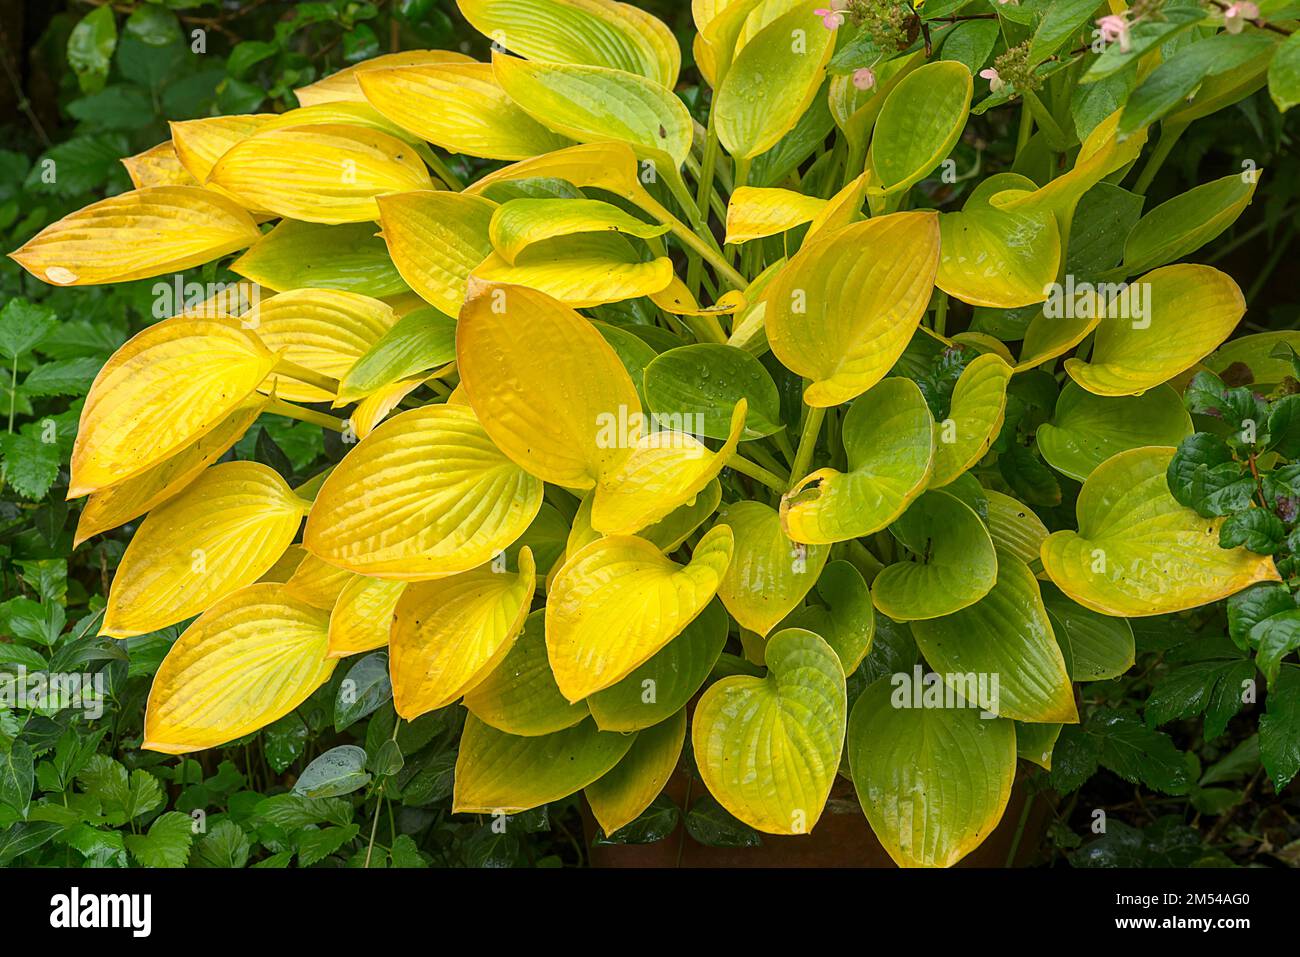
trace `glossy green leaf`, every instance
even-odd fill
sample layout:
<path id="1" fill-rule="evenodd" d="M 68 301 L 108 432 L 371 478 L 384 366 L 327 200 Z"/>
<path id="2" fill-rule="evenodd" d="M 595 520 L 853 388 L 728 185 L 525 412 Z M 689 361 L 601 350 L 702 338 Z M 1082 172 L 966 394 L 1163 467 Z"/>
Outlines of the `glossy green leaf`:
<path id="1" fill-rule="evenodd" d="M 766 436 L 782 429 L 779 394 L 771 376 L 758 360 L 743 350 L 723 344 L 699 343 L 673 349 L 661 354 L 645 367 L 644 378 L 646 399 L 652 413 L 661 423 L 660 427 L 716 439 L 727 439 L 733 411 L 740 399 L 747 400 L 744 440 Z"/>
<path id="2" fill-rule="evenodd" d="M 925 65 L 908 74 L 888 96 L 876 121 L 869 160 L 885 193 L 903 192 L 921 180 L 940 164 L 952 150 L 966 124 L 973 87 L 970 71 L 960 62 L 942 61 Z"/>
<path id="3" fill-rule="evenodd" d="M 1132 627 L 1126 618 L 1104 615 L 1079 605 L 1049 585 L 1044 590 L 1043 598 L 1057 642 L 1060 646 L 1072 681 L 1104 681 L 1122 675 L 1135 663 L 1135 640 Z"/>
<path id="4" fill-rule="evenodd" d="M 940 488 L 950 483 L 980 461 L 987 453 L 1002 427 L 1007 399 L 1007 390 L 1012 374 L 1012 368 L 997 355 L 991 353 L 980 356 L 970 362 L 960 376 L 954 389 L 948 418 L 935 424 L 936 438 L 933 472 L 929 484 L 931 488 Z"/>
<path id="5" fill-rule="evenodd" d="M 387 385 L 423 372 L 428 372 L 454 361 L 456 320 L 431 307 L 414 310 L 401 318 L 350 368 L 341 380 L 336 404 L 344 404 L 370 394 Z"/>
<path id="6" fill-rule="evenodd" d="M 1124 272 L 1129 275 L 1147 271 L 1184 257 L 1214 239 L 1235 222 L 1254 196 L 1259 171 L 1250 171 L 1239 174 L 1231 174 L 1179 194 L 1145 214 L 1129 234 L 1124 246 Z"/>
<path id="7" fill-rule="evenodd" d="M 838 560 L 826 563 L 816 586 L 816 593 L 825 605 L 809 605 L 795 610 L 783 623 L 787 627 L 804 628 L 821 636 L 836 652 L 846 674 L 853 674 L 870 651 L 875 632 L 875 612 L 868 586 L 857 568 L 848 561 Z"/>
<path id="8" fill-rule="evenodd" d="M 830 551 L 826 545 L 808 545 L 795 543 L 784 533 L 778 511 L 760 502 L 743 501 L 722 506 L 717 519 L 731 527 L 735 541 L 732 559 L 718 589 L 718 595 L 734 619 L 744 628 L 764 636 L 800 603 L 818 579 Z"/>

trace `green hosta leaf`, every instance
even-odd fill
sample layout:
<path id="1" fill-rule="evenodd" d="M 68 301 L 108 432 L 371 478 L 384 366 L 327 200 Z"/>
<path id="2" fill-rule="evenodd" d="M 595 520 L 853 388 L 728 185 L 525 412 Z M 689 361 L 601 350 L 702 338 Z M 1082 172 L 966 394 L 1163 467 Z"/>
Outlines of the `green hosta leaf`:
<path id="1" fill-rule="evenodd" d="M 146 835 L 128 834 L 124 836 L 126 848 L 137 862 L 146 867 L 178 868 L 186 865 L 193 836 L 191 828 L 192 822 L 188 815 L 174 811 L 161 814 L 151 825 Z"/>
<path id="2" fill-rule="evenodd" d="M 374 223 L 350 223 L 338 225 L 323 225 L 284 219 L 230 266 L 234 272 L 277 292 L 303 288 L 322 288 L 346 291 L 377 298 L 397 295 L 410 290 L 393 263 Z"/>
<path id="3" fill-rule="evenodd" d="M 498 731 L 471 714 L 466 720 L 456 765 L 453 811 L 457 813 L 517 813 L 569 796 L 603 776 L 623 758 L 635 741 L 636 735 L 600 731 L 591 719 L 561 731 L 537 737 L 521 737 Z"/>
<path id="4" fill-rule="evenodd" d="M 1026 565 L 1004 552 L 998 555 L 997 579 L 992 589 L 977 602 L 948 616 L 912 622 L 912 632 L 928 664 L 967 701 L 1002 717 L 1031 722 L 1078 722 L 1072 686 L 1036 580 Z M 981 701 L 974 682 L 978 675 L 997 676 L 996 691 Z"/>
<path id="5" fill-rule="evenodd" d="M 744 628 L 764 636 L 800 603 L 818 579 L 830 551 L 827 546 L 796 544 L 785 534 L 777 511 L 758 501 L 743 501 L 723 506 L 718 512 L 718 521 L 731 527 L 735 541 L 732 559 L 718 588 L 718 595 L 734 619 Z"/>
<path id="6" fill-rule="evenodd" d="M 796 610 L 781 623 L 787 627 L 803 628 L 821 636 L 836 651 L 846 675 L 854 673 L 870 651 L 875 631 L 875 613 L 868 586 L 857 568 L 848 561 L 839 560 L 827 563 L 816 585 L 816 592 L 826 605 L 810 605 Z"/>
<path id="7" fill-rule="evenodd" d="M 917 500 L 889 530 L 913 555 L 915 560 L 896 563 L 881 571 L 873 584 L 873 598 L 877 609 L 896 621 L 908 621 L 933 618 L 954 613 L 980 600 L 995 586 L 998 562 L 989 532 L 980 517 L 964 502 L 945 491 L 929 491 Z"/>
<path id="8" fill-rule="evenodd" d="M 1008 802 L 1015 771 L 1017 741 L 1013 722 L 1006 719 L 982 719 L 977 708 L 896 707 L 890 678 L 881 678 L 865 690 L 853 708 L 848 735 L 848 758 L 857 795 L 873 831 L 893 860 L 902 867 L 943 867 L 952 866 L 980 845 L 1000 820 Z"/>
<path id="9" fill-rule="evenodd" d="M 1090 188 L 1081 198 L 1075 211 L 1071 226 L 1065 272 L 1088 282 L 1118 264 L 1122 253 L 1121 240 L 1128 236 L 1142 215 L 1143 197 L 1103 181 Z"/>
<path id="10" fill-rule="evenodd" d="M 586 701 L 597 724 L 602 730 L 627 732 L 653 726 L 665 720 L 686 704 L 701 687 L 720 656 L 727 639 L 729 619 L 720 601 L 714 600 L 672 641 L 648 660 L 612 686 L 589 696 Z"/>
<path id="11" fill-rule="evenodd" d="M 1192 422 L 1177 392 L 1165 384 L 1136 396 L 1111 397 L 1095 395 L 1070 381 L 1061 392 L 1052 421 L 1039 427 L 1036 434 L 1037 445 L 1045 460 L 1060 472 L 1082 482 L 1103 462 L 1117 453 L 1144 446 L 1174 446 L 1193 433 Z"/>
<path id="12" fill-rule="evenodd" d="M 1288 666 L 1282 670 L 1274 687 L 1269 693 L 1266 714 L 1260 718 L 1260 758 L 1279 794 L 1300 770 L 1300 669 Z"/>
<path id="13" fill-rule="evenodd" d="M 1268 72 L 1268 86 L 1270 95 L 1279 110 L 1285 112 L 1300 101 L 1300 41 L 1294 31 L 1280 46 L 1270 62 Z"/>
<path id="14" fill-rule="evenodd" d="M 682 751 L 686 730 L 686 710 L 683 709 L 664 722 L 638 733 L 631 749 L 613 770 L 586 787 L 584 792 L 593 813 L 605 833 L 612 834 L 638 818 L 651 804 L 663 789 L 676 767 Z"/>
<path id="15" fill-rule="evenodd" d="M 1179 194 L 1143 216 L 1129 234 L 1124 245 L 1124 272 L 1129 275 L 1145 272 L 1188 255 L 1214 239 L 1233 224 L 1253 199 L 1258 176 L 1234 173 Z"/>
<path id="16" fill-rule="evenodd" d="M 338 403 L 348 403 L 407 377 L 430 371 L 455 360 L 455 320 L 432 307 L 417 309 L 398 320 L 342 377 L 338 394 Z"/>
<path id="17" fill-rule="evenodd" d="M 589 710 L 586 701 L 571 703 L 561 694 L 553 676 L 547 656 L 544 627 L 544 609 L 528 615 L 523 631 L 502 660 L 480 684 L 465 695 L 464 705 L 480 720 L 503 732 L 523 736 L 545 735 L 571 727 L 587 717 Z"/>
<path id="18" fill-rule="evenodd" d="M 948 418 L 936 423 L 935 461 L 929 487 L 938 488 L 949 484 L 977 463 L 986 455 L 1002 428 L 1012 370 L 1000 356 L 990 353 L 975 358 L 965 368 L 954 386 Z"/>
<path id="19" fill-rule="evenodd" d="M 365 771 L 366 753 L 362 748 L 350 745 L 334 747 L 314 759 L 298 778 L 293 790 L 294 795 L 306 798 L 318 799 L 336 797 L 351 793 L 365 786 L 370 780 L 370 775 Z"/>
<path id="20" fill-rule="evenodd" d="M 927 64 L 907 75 L 889 95 L 877 120 L 871 146 L 870 161 L 880 183 L 886 193 L 902 192 L 921 180 L 940 164 L 953 148 L 966 124 L 973 86 L 971 73 L 963 64 L 949 61 Z"/>
<path id="21" fill-rule="evenodd" d="M 1072 681 L 1094 681 L 1114 678 L 1126 672 L 1135 662 L 1135 641 L 1132 627 L 1127 619 L 1099 614 L 1076 603 L 1049 586 L 1043 594 L 1046 609 Z"/>
<path id="22" fill-rule="evenodd" d="M 545 240 L 577 233 L 598 232 L 616 232 L 642 239 L 650 239 L 663 235 L 669 227 L 644 222 L 615 206 L 598 200 L 574 199 L 521 198 L 504 203 L 494 212 L 490 226 L 490 237 L 496 250 L 507 262 L 514 263 L 519 254 L 530 245 Z"/>
<path id="23" fill-rule="evenodd" d="M 941 236 L 941 257 L 936 282 L 939 288 L 960 300 L 977 306 L 1015 308 L 1043 302 L 1047 286 L 1055 280 L 1060 262 L 1060 235 L 1054 218 L 1046 211 L 1025 212 L 1000 210 L 971 200 L 961 212 L 941 213 L 939 220 Z"/>
<path id="24" fill-rule="evenodd" d="M 742 821 L 760 831 L 777 834 L 800 834 L 810 831 L 820 817 L 838 769 L 845 733 L 847 706 L 844 676 L 837 653 L 821 638 L 803 629 L 787 629 L 771 637 L 765 649 L 768 675 L 761 678 L 741 675 L 724 678 L 707 689 L 696 706 L 692 737 L 695 758 L 706 787 L 724 807 Z"/>
<path id="25" fill-rule="evenodd" d="M 771 21 L 745 43 L 728 70 L 716 94 L 715 115 L 719 138 L 730 154 L 739 160 L 749 160 L 771 148 L 793 127 L 812 102 L 821 86 L 826 64 L 834 48 L 834 35 L 823 27 L 811 8 L 801 5 Z"/>
<path id="26" fill-rule="evenodd" d="M 1051 771 L 1053 753 L 1063 725 L 1054 723 L 1027 723 L 1015 722 L 1017 756 L 1047 770 Z"/>
<path id="27" fill-rule="evenodd" d="M 732 413 L 738 401 L 743 398 L 748 402 L 742 441 L 763 437 L 782 429 L 779 394 L 771 376 L 758 360 L 742 349 L 722 344 L 700 343 L 680 347 L 661 354 L 644 368 L 644 386 L 646 399 L 653 415 L 661 421 L 660 427 L 716 439 L 728 439 Z"/>

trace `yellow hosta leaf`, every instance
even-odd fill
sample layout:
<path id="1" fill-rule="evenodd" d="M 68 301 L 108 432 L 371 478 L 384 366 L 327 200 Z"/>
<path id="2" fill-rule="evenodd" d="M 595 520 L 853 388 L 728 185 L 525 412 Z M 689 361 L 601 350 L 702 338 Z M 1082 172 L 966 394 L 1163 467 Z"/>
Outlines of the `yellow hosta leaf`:
<path id="1" fill-rule="evenodd" d="M 1038 561 L 1042 543 L 1049 535 L 1048 530 L 1039 517 L 1027 506 L 1010 496 L 991 489 L 983 489 L 988 505 L 988 526 L 991 538 L 996 548 L 1004 551 L 1028 565 Z"/>
<path id="2" fill-rule="evenodd" d="M 245 328 L 252 329 L 267 347 L 283 359 L 338 380 L 393 326 L 397 318 L 392 308 L 382 301 L 354 293 L 328 289 L 299 289 L 282 293 L 259 303 L 239 320 Z M 318 387 L 280 376 L 272 376 L 264 388 L 292 401 L 327 402 L 335 396 Z"/>
<path id="3" fill-rule="evenodd" d="M 573 727 L 547 735 L 532 737 L 513 735 L 495 729 L 471 714 L 467 717 L 460 741 L 454 776 L 453 811 L 459 813 L 514 814 L 567 797 L 594 782 L 616 766 L 632 746 L 637 735 L 600 731 L 590 718 Z"/>
<path id="4" fill-rule="evenodd" d="M 423 376 L 416 376 L 408 379 L 399 380 L 382 387 L 358 403 L 348 420 L 358 440 L 365 438 L 412 392 L 421 386 L 427 379 Z"/>
<path id="5" fill-rule="evenodd" d="M 826 30 L 809 5 L 801 4 L 769 22 L 739 50 L 719 86 L 714 104 L 718 137 L 734 158 L 747 160 L 768 150 L 793 128 L 818 93 L 835 44 L 833 31 Z"/>
<path id="6" fill-rule="evenodd" d="M 650 541 L 626 535 L 599 539 L 570 557 L 556 577 L 548 593 L 546 629 L 548 652 L 558 686 L 567 699 L 574 702 L 614 684 L 674 639 L 705 607 L 714 596 L 731 557 L 733 545 L 731 530 L 722 524 L 711 529 L 696 546 L 690 562 L 683 567 L 664 557 Z"/>
<path id="7" fill-rule="evenodd" d="M 812 196 L 806 196 L 791 190 L 772 188 L 758 188 L 745 186 L 737 189 L 731 195 L 727 210 L 726 244 L 740 244 L 752 239 L 774 235 L 815 219 L 826 208 L 828 201 Z"/>
<path id="8" fill-rule="evenodd" d="M 143 749 L 178 755 L 217 746 L 260 729 L 292 711 L 329 679 L 336 662 L 326 659 L 327 614 L 285 594 L 280 584 L 258 584 L 240 590 L 214 605 L 185 631 L 167 653 L 153 681 L 145 716 Z"/>
<path id="9" fill-rule="evenodd" d="M 669 230 L 667 226 L 645 223 L 611 204 L 596 200 L 572 199 L 517 199 L 503 204 L 494 211 L 489 230 L 491 241 L 500 257 L 508 263 L 514 263 L 521 253 L 534 243 L 575 234 L 615 232 L 643 239 L 656 238 Z"/>
<path id="10" fill-rule="evenodd" d="M 473 277 L 484 282 L 524 286 L 535 289 L 578 309 L 657 294 L 665 289 L 674 278 L 672 261 L 664 256 L 644 263 L 629 242 L 620 236 L 607 232 L 564 236 L 533 244 L 519 254 L 512 265 L 497 253 L 490 254 L 472 273 Z"/>
<path id="11" fill-rule="evenodd" d="M 306 554 L 285 582 L 285 591 L 315 607 L 329 610 L 333 608 L 342 590 L 356 577 L 355 573 L 329 564 L 310 554 Z"/>
<path id="12" fill-rule="evenodd" d="M 772 282 L 765 293 L 767 334 L 773 353 L 788 369 L 814 381 L 803 393 L 806 404 L 819 407 L 838 405 L 857 397 L 880 381 L 902 354 L 930 300 L 940 252 L 937 213 L 906 212 L 875 218 L 836 230 L 819 233 L 816 241 L 803 247 Z M 869 257 L 861 254 L 865 247 L 874 251 Z"/>
<path id="13" fill-rule="evenodd" d="M 693 752 L 706 788 L 731 814 L 760 831 L 777 834 L 805 834 L 812 830 L 823 810 L 839 766 L 846 728 L 847 704 L 844 674 L 837 654 L 819 636 L 801 629 L 787 629 L 772 637 L 766 647 L 767 676 L 761 678 L 744 675 L 725 677 L 707 689 L 696 707 L 692 734 Z"/>
<path id="14" fill-rule="evenodd" d="M 525 547 L 519 554 L 519 573 L 496 572 L 490 565 L 437 581 L 409 583 L 396 604 L 389 644 L 395 709 L 407 721 L 452 703 L 486 677 L 509 650 L 525 623 L 537 580 L 531 550 Z"/>
<path id="15" fill-rule="evenodd" d="M 401 127 L 450 152 L 501 160 L 522 160 L 571 145 L 570 139 L 550 130 L 516 105 L 496 81 L 491 64 L 458 63 L 400 67 L 367 71 L 358 75 L 358 81 L 372 107 Z"/>
<path id="16" fill-rule="evenodd" d="M 441 50 L 413 50 L 378 56 L 340 70 L 310 85 L 296 89 L 295 93 L 301 106 L 305 107 L 323 103 L 344 101 L 365 102 L 366 98 L 359 84 L 359 77 L 368 72 L 400 67 L 445 64 L 470 64 L 474 62 L 473 58 L 457 52 Z"/>
<path id="17" fill-rule="evenodd" d="M 805 244 L 812 237 L 824 230 L 835 230 L 849 225 L 862 219 L 862 205 L 872 181 L 872 173 L 868 171 L 853 180 L 831 197 L 812 221 L 804 240 Z"/>
<path id="18" fill-rule="evenodd" d="M 970 69 L 958 61 L 938 61 L 925 64 L 903 76 L 884 99 L 872 132 L 868 161 L 883 192 L 889 194 L 902 193 L 920 181 L 947 157 L 966 127 L 973 83 Z"/>
<path id="19" fill-rule="evenodd" d="M 101 634 L 122 638 L 148 633 L 197 615 L 218 600 L 255 581 L 271 567 L 293 541 L 308 504 L 294 494 L 274 470 L 255 462 L 232 462 L 214 466 L 148 515 L 126 549 L 111 586 Z"/>
<path id="20" fill-rule="evenodd" d="M 745 423 L 747 404 L 742 398 L 733 412 L 729 436 L 719 451 L 714 453 L 692 436 L 677 432 L 654 432 L 640 437 L 627 458 L 614 470 L 603 477 L 596 488 L 592 510 L 592 526 L 603 534 L 633 534 L 664 519 L 679 507 L 691 502 L 721 471 L 735 451 Z"/>
<path id="21" fill-rule="evenodd" d="M 639 733 L 630 750 L 612 770 L 585 788 L 584 794 L 605 835 L 611 835 L 641 815 L 661 792 L 675 769 L 684 744 L 686 728 L 686 712 L 684 708 L 662 723 Z"/>
<path id="22" fill-rule="evenodd" d="M 85 206 L 47 227 L 9 256 L 35 277 L 57 286 L 102 284 L 147 278 L 199 265 L 252 245 L 261 235 L 248 213 L 235 202 L 211 190 L 185 186 L 156 186 L 123 193 Z"/>
<path id="23" fill-rule="evenodd" d="M 511 51 L 532 60 L 609 67 L 642 76 L 669 90 L 675 86 L 680 66 L 680 49 L 671 30 L 663 22 L 633 4 L 604 0 L 457 0 L 461 12 L 474 28 L 490 38 L 501 38 Z"/>
<path id="24" fill-rule="evenodd" d="M 492 58 L 495 79 L 519 108 L 553 131 L 580 142 L 624 142 L 651 159 L 661 154 L 669 157 L 674 168 L 680 167 L 690 150 L 693 128 L 690 114 L 684 103 L 666 88 L 635 74 L 603 67 L 529 61 L 498 54 Z"/>
<path id="25" fill-rule="evenodd" d="M 846 474 L 830 468 L 818 469 L 801 480 L 781 499 L 780 512 L 782 525 L 795 542 L 827 544 L 863 537 L 889 526 L 925 489 L 933 468 L 935 441 L 924 438 L 933 434 L 933 419 L 920 389 L 909 379 L 890 376 L 854 402 L 844 418 L 841 433 L 850 469 Z"/>
<path id="26" fill-rule="evenodd" d="M 940 213 L 941 257 L 935 285 L 959 300 L 975 305 L 1006 309 L 1026 306 L 1046 299 L 1046 287 L 1056 279 L 1061 257 L 1060 235 L 1055 218 L 1049 211 L 1024 212 L 996 209 L 973 198 L 961 212 Z"/>
<path id="27" fill-rule="evenodd" d="M 818 579 L 829 555 L 828 546 L 798 544 L 787 537 L 777 511 L 760 502 L 744 501 L 724 506 L 718 513 L 718 521 L 732 527 L 735 545 L 732 558 L 717 594 L 733 618 L 744 628 L 764 636 L 801 603 Z"/>
<path id="28" fill-rule="evenodd" d="M 121 159 L 134 186 L 139 189 L 155 186 L 187 186 L 194 187 L 200 184 L 181 163 L 172 142 L 169 140 L 136 155 Z"/>
<path id="29" fill-rule="evenodd" d="M 1031 320 L 1025 333 L 1020 352 L 1021 357 L 1015 368 L 1018 373 L 1054 360 L 1078 346 L 1094 331 L 1100 320 L 1100 314 L 1086 309 L 1087 315 L 1050 317 L 1040 310 Z M 1097 302 L 1093 296 L 1089 301 Z"/>
<path id="30" fill-rule="evenodd" d="M 1149 447 L 1120 452 L 1096 468 L 1086 479 L 1076 505 L 1079 530 L 1054 532 L 1041 546 L 1042 563 L 1051 580 L 1075 602 L 1107 616 L 1140 617 L 1174 613 L 1217 601 L 1256 582 L 1280 579 L 1272 559 L 1240 548 L 1224 549 L 1217 545 L 1222 518 L 1206 519 L 1175 501 L 1169 490 L 1165 473 L 1174 454 L 1173 448 Z"/>
<path id="31" fill-rule="evenodd" d="M 466 189 L 464 195 L 480 195 L 491 186 L 499 183 L 527 179 L 552 177 L 562 179 L 579 188 L 591 187 L 603 189 L 645 208 L 652 208 L 653 201 L 639 181 L 637 155 L 624 143 L 607 142 L 578 145 L 510 165 L 475 182 Z"/>
<path id="32" fill-rule="evenodd" d="M 332 564 L 374 577 L 406 581 L 438 578 L 482 566 L 519 537 L 537 514 L 542 500 L 542 483 L 511 462 L 496 448 L 470 409 L 460 406 L 436 405 L 403 413 L 384 423 L 350 452 L 324 482 L 309 515 L 302 542 L 309 552 Z"/>
<path id="33" fill-rule="evenodd" d="M 389 642 L 391 625 L 397 603 L 407 586 L 406 582 L 382 580 L 356 575 L 340 591 L 330 614 L 328 657 L 338 658 L 386 646 Z"/>
<path id="34" fill-rule="evenodd" d="M 323 124 L 266 130 L 241 141 L 224 154 L 209 175 L 208 183 L 219 186 L 246 203 L 293 219 L 328 224 L 379 220 L 378 196 L 431 188 L 432 182 L 422 160 L 411 145 L 382 132 L 351 125 Z"/>
<path id="35" fill-rule="evenodd" d="M 306 551 L 299 545 L 294 544 L 289 546 L 270 568 L 258 578 L 257 583 L 270 583 L 283 584 L 288 580 L 307 555 Z"/>
<path id="36" fill-rule="evenodd" d="M 291 127 L 326 125 L 340 125 L 375 130 L 413 145 L 420 145 L 420 139 L 378 111 L 367 102 L 344 102 L 340 101 L 311 105 L 279 114 L 261 126 L 260 132 Z"/>
<path id="37" fill-rule="evenodd" d="M 81 412 L 79 429 L 71 460 L 70 499 L 96 491 L 144 472 L 182 450 L 222 423 L 251 396 L 276 362 L 276 358 L 253 334 L 228 323 L 176 318 L 148 327 L 119 348 L 98 373 Z"/>
<path id="38" fill-rule="evenodd" d="M 91 493 L 80 514 L 74 540 L 74 547 L 93 536 L 121 525 L 144 514 L 176 494 L 220 457 L 246 433 L 269 402 L 269 397 L 257 395 L 249 397 L 213 428 L 179 451 L 133 477 Z"/>
<path id="39" fill-rule="evenodd" d="M 1137 279 L 1120 298 L 1112 300 L 1098 327 L 1090 360 L 1070 359 L 1065 362 L 1066 371 L 1080 385 L 1094 394 L 1113 396 L 1138 394 L 1164 382 L 1206 357 L 1229 336 L 1243 316 L 1247 305 L 1240 289 L 1230 276 L 1212 267 L 1192 263 L 1161 267 Z M 1133 308 L 1135 299 L 1143 307 Z"/>
<path id="40" fill-rule="evenodd" d="M 732 314 L 745 308 L 747 304 L 745 294 L 738 290 L 731 290 L 722 294 L 711 306 L 701 306 L 696 300 L 685 283 L 674 275 L 668 286 L 650 297 L 656 306 L 675 315 L 699 316 Z"/>
<path id="41" fill-rule="evenodd" d="M 1011 719 L 982 719 L 979 708 L 914 706 L 907 685 L 897 689 L 890 677 L 882 677 L 864 691 L 853 708 L 848 731 L 848 757 L 857 795 L 873 832 L 899 867 L 951 867 L 980 845 L 992 832 L 1006 809 L 1016 771 L 1016 729 Z"/>
<path id="42" fill-rule="evenodd" d="M 971 361 L 959 378 L 952 395 L 949 418 L 937 423 L 934 467 L 929 486 L 934 489 L 947 485 L 982 459 L 1001 430 L 1005 413 L 1008 385 L 1012 375 L 1012 368 L 996 354 L 986 353 Z"/>
<path id="43" fill-rule="evenodd" d="M 214 166 L 226 152 L 258 131 L 262 126 L 276 118 L 276 113 L 221 116 L 182 121 L 172 121 L 170 125 L 174 150 L 180 162 L 198 184 L 205 183 Z"/>
<path id="44" fill-rule="evenodd" d="M 394 264 L 405 281 L 424 299 L 449 316 L 457 316 L 466 298 L 466 286 L 471 272 L 493 252 L 489 234 L 489 227 L 496 204 L 480 197 L 444 192 L 422 191 L 384 197 L 378 201 L 384 236 Z"/>
<path id="45" fill-rule="evenodd" d="M 634 384 L 617 355 L 587 319 L 543 293 L 522 287 L 478 285 L 460 315 L 457 339 L 458 366 L 470 403 L 498 447 L 516 463 L 545 481 L 575 489 L 589 489 L 628 458 L 642 431 L 641 403 Z"/>

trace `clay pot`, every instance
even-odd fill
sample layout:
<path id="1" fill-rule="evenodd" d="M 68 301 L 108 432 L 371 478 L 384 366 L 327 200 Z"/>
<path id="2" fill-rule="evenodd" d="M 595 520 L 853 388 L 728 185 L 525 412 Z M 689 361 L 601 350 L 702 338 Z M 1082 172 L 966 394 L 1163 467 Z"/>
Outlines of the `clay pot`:
<path id="1" fill-rule="evenodd" d="M 694 841 L 681 824 L 669 837 L 652 844 L 591 846 L 598 827 L 585 802 L 582 807 L 590 863 L 594 867 L 656 868 L 665 867 L 787 867 L 800 868 L 891 867 L 895 866 L 871 830 L 857 800 L 852 783 L 838 777 L 823 814 L 810 834 L 795 836 L 762 835 L 762 846 L 750 848 L 711 847 Z M 1017 776 L 1004 817 L 992 834 L 957 866 L 968 867 L 1006 867 L 1027 795 L 1022 776 Z M 1031 864 L 1039 851 L 1051 808 L 1042 794 L 1033 803 L 1016 854 L 1015 866 Z M 665 791 L 682 808 L 688 779 L 679 771 L 670 781 Z M 698 795 L 701 784 L 696 781 L 694 793 Z"/>

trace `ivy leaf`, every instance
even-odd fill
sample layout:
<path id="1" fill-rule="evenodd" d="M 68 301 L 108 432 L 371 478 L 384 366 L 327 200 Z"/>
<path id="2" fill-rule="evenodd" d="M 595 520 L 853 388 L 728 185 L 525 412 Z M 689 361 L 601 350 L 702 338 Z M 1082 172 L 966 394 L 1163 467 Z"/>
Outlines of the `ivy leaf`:
<path id="1" fill-rule="evenodd" d="M 145 835 L 128 834 L 124 836 L 126 848 L 137 862 L 146 867 L 173 868 L 184 867 L 187 862 L 192 839 L 191 820 L 188 815 L 172 810 L 161 815 L 153 822 Z"/>
<path id="2" fill-rule="evenodd" d="M 1286 527 L 1276 515 L 1262 508 L 1253 507 L 1229 516 L 1220 529 L 1219 546 L 1226 549 L 1243 547 L 1258 554 L 1271 555 L 1277 552 L 1286 537 Z"/>
<path id="3" fill-rule="evenodd" d="M 1267 710 L 1259 722 L 1259 743 L 1261 760 L 1279 795 L 1300 769 L 1300 668 L 1286 667 L 1279 675 L 1275 685 L 1270 691 L 1267 700 Z"/>
<path id="4" fill-rule="evenodd" d="M 1208 742 L 1223 734 L 1229 721 L 1242 707 L 1242 685 L 1254 676 L 1255 665 L 1235 646 L 1219 637 L 1198 641 L 1169 656 L 1176 666 L 1165 676 L 1157 681 L 1147 701 L 1144 714 L 1148 726 L 1154 728 L 1173 720 L 1205 714 L 1204 737 Z"/>

